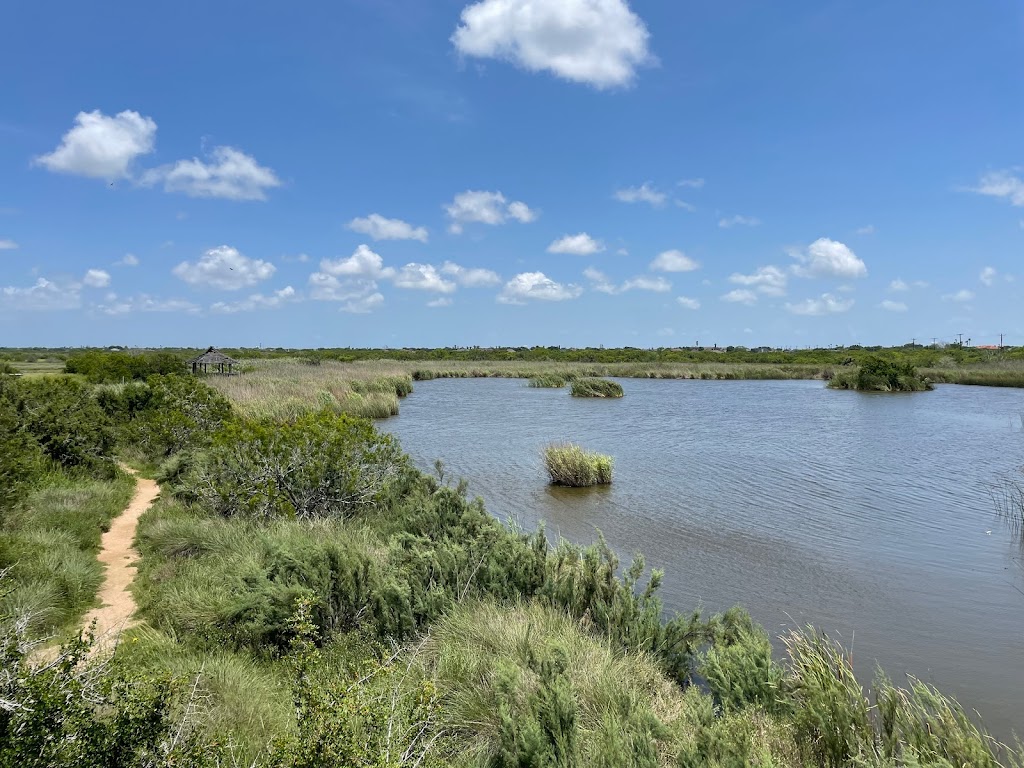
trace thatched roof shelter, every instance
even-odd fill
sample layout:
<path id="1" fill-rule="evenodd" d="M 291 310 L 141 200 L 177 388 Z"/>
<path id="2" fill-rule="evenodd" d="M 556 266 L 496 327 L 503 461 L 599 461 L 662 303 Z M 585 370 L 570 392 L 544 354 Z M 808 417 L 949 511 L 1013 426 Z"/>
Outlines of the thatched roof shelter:
<path id="1" fill-rule="evenodd" d="M 237 361 L 213 347 L 209 347 L 206 352 L 188 361 L 194 375 L 199 372 L 207 373 L 211 372 L 222 374 L 232 374 L 232 367 L 240 365 Z"/>

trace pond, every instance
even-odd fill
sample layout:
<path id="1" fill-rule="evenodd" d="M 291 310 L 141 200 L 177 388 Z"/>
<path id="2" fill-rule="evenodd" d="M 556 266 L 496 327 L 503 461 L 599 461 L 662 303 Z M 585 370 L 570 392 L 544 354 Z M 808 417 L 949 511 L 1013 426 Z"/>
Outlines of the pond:
<path id="1" fill-rule="evenodd" d="M 462 477 L 495 515 L 531 530 L 544 520 L 550 535 L 590 544 L 600 530 L 625 561 L 637 550 L 666 574 L 661 596 L 669 612 L 720 611 L 740 602 L 774 635 L 807 622 L 836 635 L 852 650 L 861 681 L 870 679 L 877 663 L 896 681 L 906 672 L 934 685 L 980 713 L 989 729 L 1002 739 L 1024 730 L 1024 568 L 1021 546 L 995 512 L 1000 484 L 1024 462 L 1023 394 L 1013 389 L 947 386 L 914 395 L 871 395 L 826 389 L 821 382 L 619 380 L 626 392 L 622 400 L 577 399 L 565 389 L 534 389 L 515 379 L 455 379 L 419 382 L 396 418 L 382 422 L 425 471 L 441 458 L 450 477 Z M 540 458 L 544 445 L 567 439 L 615 458 L 614 483 L 598 489 L 568 489 L 549 487 Z"/>

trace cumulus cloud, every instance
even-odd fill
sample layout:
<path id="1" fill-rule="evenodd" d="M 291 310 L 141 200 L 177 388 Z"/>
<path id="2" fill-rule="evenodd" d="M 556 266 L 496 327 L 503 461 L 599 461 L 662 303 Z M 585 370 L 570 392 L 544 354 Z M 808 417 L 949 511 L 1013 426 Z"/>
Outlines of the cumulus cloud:
<path id="1" fill-rule="evenodd" d="M 732 303 L 740 303 L 748 305 L 752 305 L 756 303 L 758 299 L 757 295 L 754 291 L 747 289 L 735 289 L 721 296 L 721 300 Z"/>
<path id="2" fill-rule="evenodd" d="M 265 309 L 274 309 L 295 301 L 299 300 L 299 295 L 292 286 L 287 286 L 268 295 L 259 293 L 253 294 L 245 299 L 234 302 L 217 302 L 211 305 L 210 311 L 215 313 L 228 314 Z"/>
<path id="3" fill-rule="evenodd" d="M 579 255 L 591 255 L 602 251 L 606 248 L 601 241 L 596 240 L 587 233 L 583 232 L 575 235 L 567 235 L 551 243 L 547 249 L 548 253 Z"/>
<path id="4" fill-rule="evenodd" d="M 8 286 L 0 289 L 0 309 L 26 311 L 71 310 L 81 307 L 81 284 L 74 282 L 54 282 L 40 276 L 33 285 L 28 287 Z"/>
<path id="5" fill-rule="evenodd" d="M 617 190 L 614 195 L 615 199 L 628 203 L 645 202 L 657 207 L 664 205 L 667 195 L 653 187 L 649 182 L 645 182 L 639 187 L 629 187 Z"/>
<path id="6" fill-rule="evenodd" d="M 558 301 L 573 299 L 579 296 L 582 292 L 581 287 L 571 284 L 565 285 L 552 280 L 541 272 L 524 272 L 516 275 L 510 280 L 506 284 L 498 297 L 499 302 L 509 304 L 524 304 L 531 300 Z"/>
<path id="7" fill-rule="evenodd" d="M 975 294 L 971 291 L 966 289 L 962 289 L 954 293 L 946 294 L 941 297 L 945 300 L 951 301 L 959 303 L 964 303 L 972 300 L 975 298 Z"/>
<path id="8" fill-rule="evenodd" d="M 830 293 L 823 293 L 819 299 L 809 299 L 796 303 L 786 303 L 785 308 L 793 314 L 809 316 L 819 316 L 829 314 L 843 313 L 850 310 L 854 304 L 854 299 L 842 299 Z"/>
<path id="9" fill-rule="evenodd" d="M 754 273 L 747 275 L 739 273 L 733 273 L 728 279 L 731 283 L 747 286 L 751 286 L 761 293 L 772 296 L 781 296 L 785 294 L 787 286 L 787 274 L 781 269 L 772 265 L 757 268 Z"/>
<path id="10" fill-rule="evenodd" d="M 445 280 L 434 266 L 428 264 L 408 263 L 394 277 L 394 285 L 399 288 L 446 293 L 450 293 L 456 291 L 456 284 L 451 281 Z"/>
<path id="11" fill-rule="evenodd" d="M 375 240 L 415 240 L 426 243 L 428 239 L 428 230 L 423 227 L 414 227 L 410 224 L 400 219 L 388 219 L 375 212 L 364 218 L 354 218 L 348 224 L 348 229 L 368 236 Z"/>
<path id="12" fill-rule="evenodd" d="M 232 147 L 218 146 L 211 151 L 209 161 L 192 158 L 146 171 L 139 180 L 144 185 L 163 185 L 165 191 L 183 193 L 192 197 L 219 198 L 234 200 L 266 200 L 266 190 L 280 186 L 281 182 L 272 169 L 260 165 L 254 158 Z"/>
<path id="13" fill-rule="evenodd" d="M 18 244 L 14 241 L 10 239 L 0 239 L 0 250 L 13 250 L 19 248 Z"/>
<path id="14" fill-rule="evenodd" d="M 277 268 L 269 262 L 248 258 L 233 247 L 223 245 L 206 251 L 197 262 L 181 262 L 171 271 L 174 275 L 188 284 L 199 287 L 208 287 L 226 290 L 236 290 L 254 285 L 271 277 Z"/>
<path id="15" fill-rule="evenodd" d="M 600 89 L 628 85 L 633 81 L 637 67 L 654 61 L 648 49 L 648 32 L 643 22 L 630 8 L 626 0 L 482 0 L 465 7 L 451 41 L 462 55 L 505 60 L 531 72 L 547 71 L 565 80 L 587 84 Z"/>
<path id="16" fill-rule="evenodd" d="M 138 112 L 127 110 L 110 117 L 97 110 L 90 112 L 81 112 L 76 116 L 74 125 L 62 138 L 60 145 L 50 153 L 37 157 L 34 162 L 50 171 L 103 179 L 122 179 L 132 177 L 132 163 L 139 157 L 154 151 L 157 124 L 150 118 L 141 116 Z"/>
<path id="17" fill-rule="evenodd" d="M 992 171 L 982 176 L 977 186 L 970 190 L 979 194 L 1004 199 L 1014 206 L 1024 206 L 1024 179 L 1017 175 L 1018 169 Z"/>
<path id="18" fill-rule="evenodd" d="M 644 290 L 656 292 L 668 292 L 672 286 L 669 281 L 661 277 L 640 276 L 626 280 L 622 284 L 616 285 L 602 272 L 593 268 L 584 269 L 584 275 L 590 282 L 594 291 L 610 294 L 617 294 L 633 290 Z"/>
<path id="19" fill-rule="evenodd" d="M 754 217 L 749 217 L 741 215 L 734 215 L 730 217 L 724 217 L 719 220 L 718 227 L 726 229 L 738 226 L 744 226 L 751 227 L 759 225 L 761 221 Z"/>
<path id="20" fill-rule="evenodd" d="M 108 315 L 121 315 L 136 312 L 182 312 L 194 314 L 199 312 L 199 306 L 189 301 L 181 299 L 160 299 L 144 293 L 129 297 L 121 298 L 112 292 L 106 296 L 104 302 L 95 305 L 96 309 Z"/>
<path id="21" fill-rule="evenodd" d="M 891 281 L 889 285 L 889 290 L 896 292 L 903 292 L 909 290 L 909 285 L 903 280 L 898 278 Z"/>
<path id="22" fill-rule="evenodd" d="M 656 271 L 673 272 L 683 272 L 694 271 L 700 268 L 699 263 L 687 256 L 682 251 L 675 249 L 662 252 L 650 263 L 649 268 Z"/>
<path id="23" fill-rule="evenodd" d="M 677 297 L 677 303 L 686 309 L 695 310 L 700 309 L 701 305 L 700 301 L 694 298 L 683 296 Z"/>
<path id="24" fill-rule="evenodd" d="M 371 279 L 389 278 L 394 276 L 395 270 L 390 267 L 384 267 L 382 257 L 373 251 L 365 244 L 360 244 L 350 257 L 333 260 L 327 259 L 322 260 L 320 264 L 320 270 L 326 274 L 338 277 L 359 277 Z"/>
<path id="25" fill-rule="evenodd" d="M 501 225 L 511 218 L 522 223 L 529 223 L 536 219 L 537 213 L 521 201 L 508 202 L 505 196 L 500 191 L 496 192 L 473 190 L 468 190 L 456 195 L 451 203 L 444 207 L 451 222 L 448 230 L 455 234 L 461 233 L 465 225 L 471 223 L 481 223 L 491 225 Z"/>
<path id="26" fill-rule="evenodd" d="M 461 266 L 455 263 L 446 261 L 441 268 L 442 273 L 450 276 L 459 284 L 466 287 L 483 287 L 495 285 L 501 282 L 500 276 L 494 271 L 482 268 L 469 268 Z"/>
<path id="27" fill-rule="evenodd" d="M 883 309 L 893 312 L 905 312 L 908 310 L 908 306 L 904 303 L 891 300 L 883 300 L 879 306 Z"/>
<path id="28" fill-rule="evenodd" d="M 989 286 L 993 285 L 997 276 L 997 270 L 990 266 L 985 266 L 979 275 L 979 279 L 984 285 Z"/>
<path id="29" fill-rule="evenodd" d="M 339 311 L 356 314 L 364 314 L 369 313 L 380 306 L 384 303 L 384 298 L 382 294 L 378 293 L 374 293 L 369 295 L 351 300 L 344 303 L 339 309 Z"/>
<path id="30" fill-rule="evenodd" d="M 846 244 L 826 238 L 819 238 L 803 251 L 791 250 L 790 255 L 799 262 L 792 267 L 793 273 L 801 277 L 814 278 L 859 278 L 867 275 L 867 269 L 865 264 Z"/>
<path id="31" fill-rule="evenodd" d="M 108 287 L 111 281 L 111 277 L 109 273 L 100 269 L 88 269 L 81 281 L 86 285 L 95 288 Z"/>
<path id="32" fill-rule="evenodd" d="M 376 292 L 377 284 L 374 280 L 363 278 L 343 278 L 323 272 L 313 272 L 308 279 L 311 299 L 322 301 L 348 301 L 364 298 Z"/>
<path id="33" fill-rule="evenodd" d="M 114 263 L 114 266 L 122 266 L 131 267 L 138 266 L 140 260 L 133 254 L 127 252 L 121 259 Z"/>

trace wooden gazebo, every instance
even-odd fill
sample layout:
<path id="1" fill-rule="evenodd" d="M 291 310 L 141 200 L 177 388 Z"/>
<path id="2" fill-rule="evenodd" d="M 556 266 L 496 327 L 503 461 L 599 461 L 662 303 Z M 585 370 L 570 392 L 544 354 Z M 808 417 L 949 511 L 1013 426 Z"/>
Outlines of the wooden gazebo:
<path id="1" fill-rule="evenodd" d="M 207 373 L 211 372 L 222 374 L 231 374 L 233 366 L 238 366 L 238 362 L 232 358 L 213 347 L 209 347 L 206 352 L 188 361 L 194 375 L 200 372 Z"/>

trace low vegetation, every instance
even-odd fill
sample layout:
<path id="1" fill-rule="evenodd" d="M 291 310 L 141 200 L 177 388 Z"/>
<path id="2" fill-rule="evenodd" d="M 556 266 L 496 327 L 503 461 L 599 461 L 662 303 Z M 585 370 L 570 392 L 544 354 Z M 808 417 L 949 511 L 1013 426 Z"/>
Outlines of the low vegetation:
<path id="1" fill-rule="evenodd" d="M 532 376 L 528 379 L 528 386 L 535 388 L 562 388 L 567 384 L 568 380 L 565 376 L 551 373 Z"/>
<path id="2" fill-rule="evenodd" d="M 909 363 L 899 363 L 875 357 L 865 360 L 857 369 L 835 375 L 829 382 L 828 386 L 832 388 L 853 390 L 867 392 L 910 392 L 925 391 L 933 389 L 931 382 L 919 375 L 915 367 Z"/>
<path id="3" fill-rule="evenodd" d="M 609 456 L 588 451 L 577 445 L 571 443 L 548 446 L 544 451 L 544 463 L 552 484 L 573 487 L 585 487 L 611 483 L 612 477 L 613 459 Z"/>
<path id="4" fill-rule="evenodd" d="M 570 393 L 574 397 L 609 398 L 621 398 L 624 394 L 622 386 L 616 382 L 605 379 L 588 377 L 578 379 L 572 382 Z"/>

